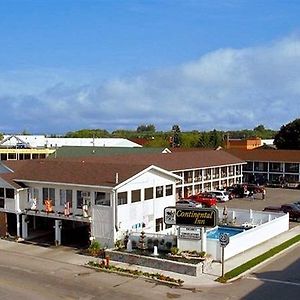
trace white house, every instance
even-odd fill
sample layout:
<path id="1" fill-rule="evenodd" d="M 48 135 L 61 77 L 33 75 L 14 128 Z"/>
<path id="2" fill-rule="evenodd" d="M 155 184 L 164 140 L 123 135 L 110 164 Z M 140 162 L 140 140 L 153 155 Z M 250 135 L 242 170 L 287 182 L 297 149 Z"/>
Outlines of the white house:
<path id="1" fill-rule="evenodd" d="M 160 232 L 166 229 L 163 220 L 163 210 L 165 206 L 175 205 L 175 184 L 179 177 L 170 172 L 155 166 L 141 166 L 107 165 L 100 163 L 91 163 L 83 161 L 51 160 L 41 161 L 33 160 L 25 161 L 8 161 L 1 165 L 0 172 L 0 208 L 2 233 L 10 230 L 20 237 L 27 239 L 30 234 L 45 228 L 49 230 L 55 226 L 55 242 L 60 244 L 64 236 L 64 229 L 73 229 L 85 227 L 89 233 L 89 237 L 97 239 L 104 245 L 113 246 L 115 241 L 128 231 L 143 229 L 152 232 Z"/>

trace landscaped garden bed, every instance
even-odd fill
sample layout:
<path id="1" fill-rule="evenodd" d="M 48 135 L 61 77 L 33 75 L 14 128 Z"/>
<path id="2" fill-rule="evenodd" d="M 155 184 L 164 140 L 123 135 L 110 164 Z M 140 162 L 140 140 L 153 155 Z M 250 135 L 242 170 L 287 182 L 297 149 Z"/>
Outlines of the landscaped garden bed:
<path id="1" fill-rule="evenodd" d="M 180 279 L 175 279 L 171 277 L 158 273 L 142 272 L 144 271 L 123 268 L 108 264 L 104 262 L 104 260 L 100 262 L 90 261 L 87 266 L 94 268 L 105 271 L 117 273 L 119 274 L 132 276 L 143 277 L 152 279 L 168 284 L 176 285 L 178 286 L 182 285 L 184 281 Z"/>

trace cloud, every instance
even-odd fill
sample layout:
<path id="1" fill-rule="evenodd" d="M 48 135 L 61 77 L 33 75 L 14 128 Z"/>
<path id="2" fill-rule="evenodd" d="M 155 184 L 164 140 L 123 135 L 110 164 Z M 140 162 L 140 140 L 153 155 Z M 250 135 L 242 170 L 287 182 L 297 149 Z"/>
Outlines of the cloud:
<path id="1" fill-rule="evenodd" d="M 70 72 L 50 71 L 14 72 L 0 74 L 0 103 L 3 108 L 0 131 L 21 131 L 25 129 L 37 133 L 61 133 L 82 128 L 104 128 L 110 130 L 121 128 L 135 129 L 141 123 L 154 123 L 157 129 L 168 130 L 174 124 L 179 124 L 183 130 L 195 130 L 252 128 L 259 124 L 263 124 L 267 127 L 277 129 L 283 124 L 299 116 L 300 80 L 300 37 L 291 36 L 260 47 L 240 49 L 219 49 L 203 56 L 198 59 L 172 68 L 157 70 L 125 77 L 107 80 L 97 84 L 95 79 L 80 81 L 80 74 L 75 75 Z"/>

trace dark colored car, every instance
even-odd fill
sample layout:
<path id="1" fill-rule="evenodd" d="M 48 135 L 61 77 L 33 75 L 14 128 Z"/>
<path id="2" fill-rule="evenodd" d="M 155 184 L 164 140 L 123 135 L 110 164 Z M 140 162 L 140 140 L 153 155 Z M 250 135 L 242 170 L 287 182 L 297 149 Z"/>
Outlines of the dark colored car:
<path id="1" fill-rule="evenodd" d="M 280 212 L 289 213 L 289 217 L 291 220 L 295 220 L 299 222 L 300 222 L 300 206 L 294 203 L 292 204 L 286 204 L 282 205 L 279 207 L 273 206 L 269 206 L 264 208 L 263 211 L 276 212 Z"/>
<path id="2" fill-rule="evenodd" d="M 298 205 L 294 204 L 286 204 L 281 206 L 281 210 L 286 213 L 288 212 L 289 214 L 289 218 L 295 220 L 299 222 L 300 220 L 300 207 Z"/>

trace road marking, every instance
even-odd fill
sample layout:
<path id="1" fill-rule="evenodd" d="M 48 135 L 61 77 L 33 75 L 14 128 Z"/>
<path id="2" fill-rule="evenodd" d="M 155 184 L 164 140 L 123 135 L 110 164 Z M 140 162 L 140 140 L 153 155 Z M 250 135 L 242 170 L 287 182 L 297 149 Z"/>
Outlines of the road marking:
<path id="1" fill-rule="evenodd" d="M 262 281 L 276 283 L 285 284 L 289 285 L 300 286 L 300 283 L 287 281 L 276 280 L 272 279 L 263 278 L 253 277 L 250 276 L 245 278 L 255 280 Z"/>

